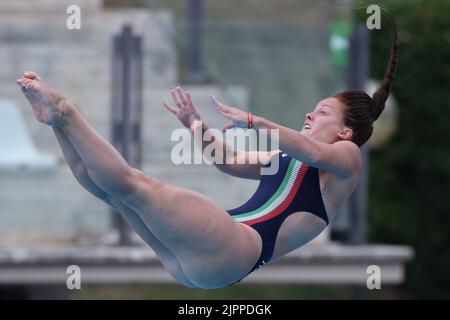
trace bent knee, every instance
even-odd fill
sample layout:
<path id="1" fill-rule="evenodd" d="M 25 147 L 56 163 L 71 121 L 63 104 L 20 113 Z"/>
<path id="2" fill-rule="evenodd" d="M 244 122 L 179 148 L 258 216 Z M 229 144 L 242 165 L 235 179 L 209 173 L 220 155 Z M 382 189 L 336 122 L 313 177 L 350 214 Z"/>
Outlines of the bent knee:
<path id="1" fill-rule="evenodd" d="M 168 261 L 161 261 L 165 268 L 171 275 L 174 279 L 178 281 L 185 286 L 191 288 L 197 288 L 197 287 L 184 273 L 180 264 L 176 258 L 175 258 Z"/>
<path id="2" fill-rule="evenodd" d="M 219 266 L 215 266 L 216 261 L 211 261 L 210 265 L 209 263 L 196 264 L 192 264 L 186 267 L 183 266 L 183 270 L 185 270 L 185 273 L 188 278 L 196 287 L 204 289 L 211 289 L 222 288 L 230 285 L 238 281 L 245 275 L 243 270 L 237 265 L 231 265 L 224 262 Z"/>

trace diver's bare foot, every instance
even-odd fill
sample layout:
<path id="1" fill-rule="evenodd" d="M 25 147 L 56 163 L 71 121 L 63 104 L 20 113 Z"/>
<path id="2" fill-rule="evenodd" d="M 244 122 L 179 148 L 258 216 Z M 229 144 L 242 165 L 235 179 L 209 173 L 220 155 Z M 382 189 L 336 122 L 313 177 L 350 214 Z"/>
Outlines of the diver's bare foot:
<path id="1" fill-rule="evenodd" d="M 55 126 L 62 126 L 64 123 L 64 113 L 67 101 L 66 98 L 42 82 L 39 76 L 33 72 L 25 72 L 22 78 L 17 80 L 17 84 L 20 86 L 23 93 L 31 105 L 37 120 L 48 125 Z"/>

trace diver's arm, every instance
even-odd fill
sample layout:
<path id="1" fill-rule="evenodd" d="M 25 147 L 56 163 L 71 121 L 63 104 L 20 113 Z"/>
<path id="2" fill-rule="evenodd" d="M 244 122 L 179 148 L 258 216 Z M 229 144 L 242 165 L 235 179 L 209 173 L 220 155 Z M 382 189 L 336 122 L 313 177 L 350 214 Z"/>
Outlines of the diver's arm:
<path id="1" fill-rule="evenodd" d="M 223 140 L 221 135 L 215 133 L 204 123 L 202 123 L 202 131 L 203 135 L 208 129 L 211 137 L 211 140 L 202 139 L 202 143 L 201 147 L 202 153 L 220 171 L 233 176 L 242 178 L 258 180 L 260 179 L 260 170 L 262 165 L 267 163 L 270 158 L 276 151 L 250 151 L 238 150 L 230 146 Z M 207 147 L 212 144 L 208 149 L 218 150 L 222 150 L 222 153 L 214 152 L 211 159 L 210 154 L 204 153 L 206 147 Z M 195 147 L 200 148 L 197 142 Z"/>
<path id="2" fill-rule="evenodd" d="M 354 143 L 350 141 L 340 141 L 330 144 L 314 140 L 302 134 L 298 131 L 280 125 L 263 118 L 254 116 L 254 125 L 255 129 L 278 130 L 279 136 L 279 143 L 280 149 L 286 152 L 294 158 L 318 168 L 331 172 L 342 178 L 346 178 L 357 174 L 361 171 L 362 165 L 361 155 L 359 147 Z"/>

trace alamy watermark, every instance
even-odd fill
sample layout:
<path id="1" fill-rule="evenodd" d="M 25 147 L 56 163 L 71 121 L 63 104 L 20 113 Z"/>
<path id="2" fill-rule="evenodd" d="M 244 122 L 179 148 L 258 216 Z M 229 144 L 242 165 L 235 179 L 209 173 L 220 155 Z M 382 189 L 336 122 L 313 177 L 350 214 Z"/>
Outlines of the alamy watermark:
<path id="1" fill-rule="evenodd" d="M 373 1 L 361 0 L 321 0 L 320 3 L 327 6 L 338 9 L 346 9 L 350 8 L 357 9 L 365 9 L 366 13 L 370 15 L 366 20 L 366 27 L 370 30 L 381 29 L 381 11 L 382 7 L 385 11 L 389 11 L 385 8 L 379 4 L 370 3 Z"/>
<path id="2" fill-rule="evenodd" d="M 81 28 L 81 8 L 77 5 L 71 5 L 67 7 L 66 12 L 69 15 L 66 20 L 66 25 L 67 29 L 72 30 L 80 30 Z"/>
<path id="3" fill-rule="evenodd" d="M 266 158 L 260 152 L 256 152 L 248 157 L 236 157 L 235 150 L 245 150 L 247 146 L 256 147 L 260 151 L 267 151 L 279 149 L 279 130 L 275 129 L 269 130 L 264 129 L 254 130 L 247 130 L 240 128 L 223 132 L 220 130 L 212 128 L 202 131 L 202 121 L 196 121 L 194 125 L 198 129 L 192 134 L 191 130 L 184 128 L 180 128 L 173 131 L 171 135 L 171 141 L 178 142 L 172 147 L 171 156 L 171 160 L 175 165 L 188 164 L 253 164 L 262 163 Z M 277 173 L 279 163 L 277 157 L 273 157 L 267 166 L 261 166 L 261 175 L 272 175 Z M 208 145 L 203 147 L 204 142 Z"/>
<path id="4" fill-rule="evenodd" d="M 66 272 L 68 275 L 66 282 L 67 289 L 72 290 L 80 290 L 81 288 L 81 270 L 79 266 L 75 265 L 71 265 L 67 267 Z"/>
<path id="5" fill-rule="evenodd" d="M 380 290 L 381 288 L 381 268 L 377 265 L 371 265 L 367 267 L 366 272 L 369 275 L 366 282 L 366 285 L 369 290 L 373 290 L 375 289 Z"/>
<path id="6" fill-rule="evenodd" d="M 380 6 L 375 4 L 371 4 L 371 5 L 367 7 L 366 12 L 368 14 L 372 14 L 367 18 L 366 22 L 366 25 L 369 30 L 377 29 L 381 29 L 381 11 Z"/>

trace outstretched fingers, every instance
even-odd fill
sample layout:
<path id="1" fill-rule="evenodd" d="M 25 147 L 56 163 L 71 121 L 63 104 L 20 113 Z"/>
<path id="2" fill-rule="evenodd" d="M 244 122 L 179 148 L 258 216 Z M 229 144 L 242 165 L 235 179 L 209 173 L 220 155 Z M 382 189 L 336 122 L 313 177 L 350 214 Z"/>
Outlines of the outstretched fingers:
<path id="1" fill-rule="evenodd" d="M 210 98 L 213 103 L 218 111 L 226 114 L 230 112 L 230 107 L 227 106 L 220 101 L 213 95 L 211 95 Z"/>
<path id="2" fill-rule="evenodd" d="M 170 91 L 171 95 L 174 100 L 176 105 L 178 108 L 182 108 L 184 106 L 190 105 L 188 104 L 190 103 L 188 99 L 188 98 L 183 90 L 178 86 L 174 89 L 171 89 Z"/>
<path id="3" fill-rule="evenodd" d="M 210 98 L 213 103 L 215 106 L 217 111 L 224 117 L 228 119 L 230 119 L 229 108 L 219 101 L 215 97 L 211 95 Z"/>
<path id="4" fill-rule="evenodd" d="M 175 115 L 177 115 L 177 108 L 174 107 L 164 101 L 163 100 L 163 104 L 166 109 Z"/>
<path id="5" fill-rule="evenodd" d="M 170 92 L 171 95 L 174 100 L 175 103 L 178 108 L 182 108 L 183 105 L 181 99 L 179 98 L 175 89 L 171 89 Z"/>
<path id="6" fill-rule="evenodd" d="M 165 102 L 164 101 L 164 106 L 170 111 L 175 114 L 178 111 L 176 110 L 185 107 L 189 107 L 195 110 L 195 109 L 190 92 L 187 90 L 182 90 L 180 86 L 176 86 L 176 88 L 170 90 L 170 93 L 174 101 L 176 106 L 178 108 L 176 108 L 172 106 Z"/>
<path id="7" fill-rule="evenodd" d="M 186 106 L 188 103 L 187 99 L 184 94 L 180 87 L 178 85 L 176 88 L 176 91 L 183 106 Z"/>
<path id="8" fill-rule="evenodd" d="M 192 98 L 189 91 L 187 90 L 186 89 L 185 94 L 188 106 L 189 106 L 193 108 L 194 108 L 193 101 L 192 103 Z"/>

